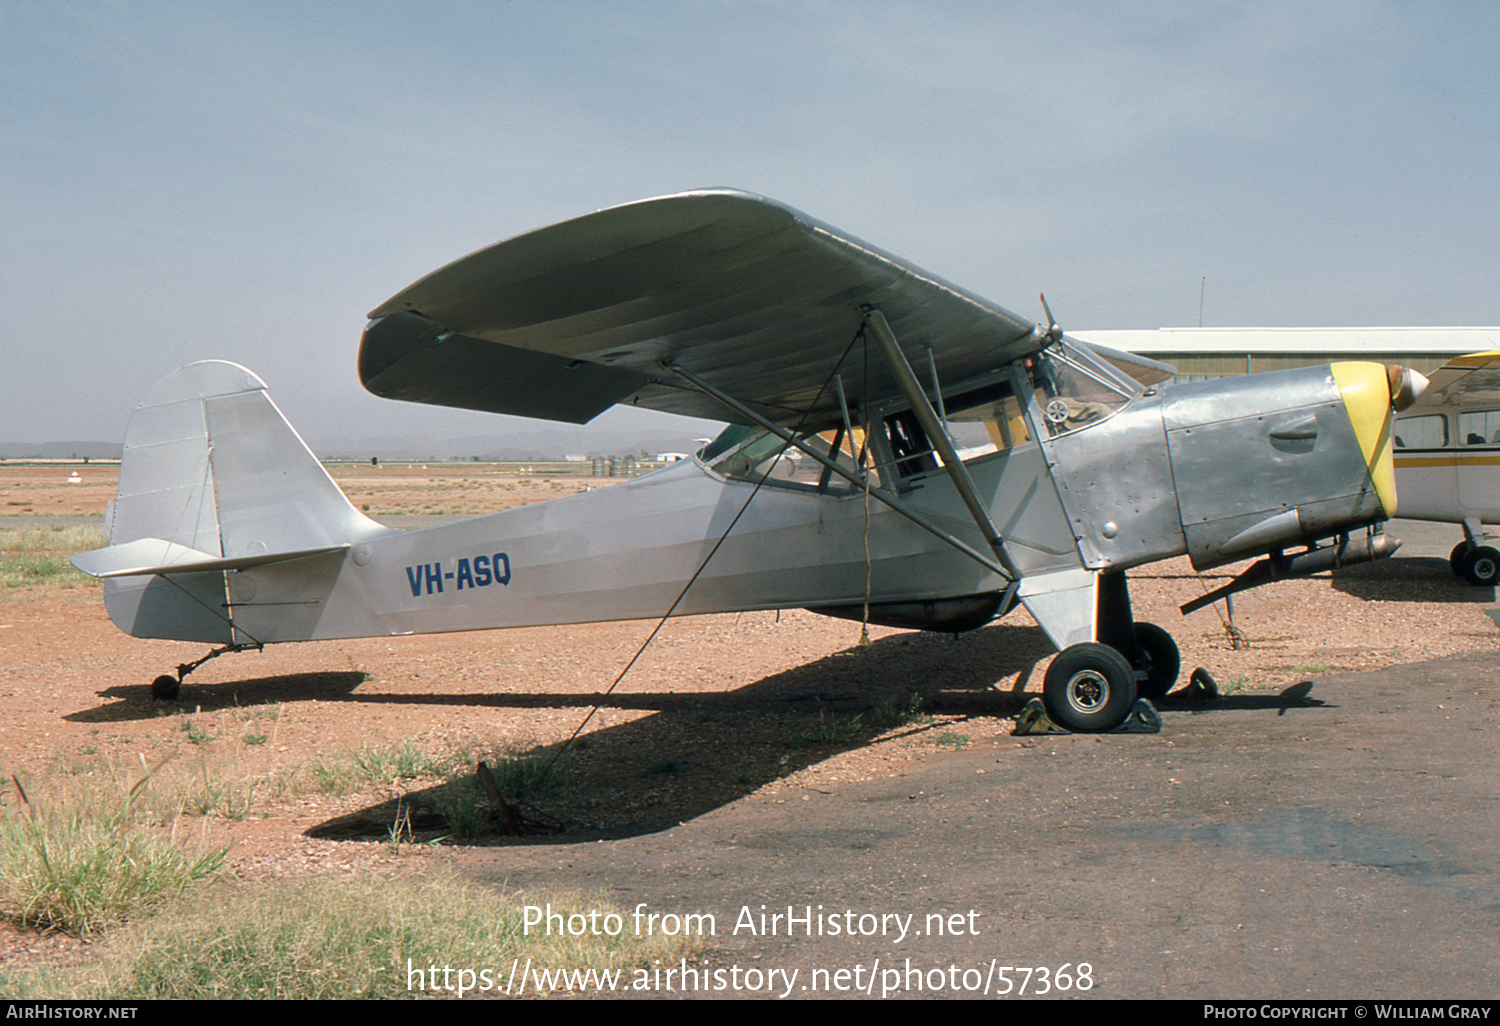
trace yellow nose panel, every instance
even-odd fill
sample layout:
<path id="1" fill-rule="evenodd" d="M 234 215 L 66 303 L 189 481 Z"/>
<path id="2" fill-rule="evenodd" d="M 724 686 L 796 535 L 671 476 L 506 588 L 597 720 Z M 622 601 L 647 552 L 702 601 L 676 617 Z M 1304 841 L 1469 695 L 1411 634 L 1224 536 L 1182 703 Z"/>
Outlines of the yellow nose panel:
<path id="1" fill-rule="evenodd" d="M 1389 381 L 1386 368 L 1379 364 L 1364 362 L 1339 362 L 1329 365 L 1359 443 L 1372 481 L 1383 509 L 1388 517 L 1395 514 L 1397 497 L 1390 440 L 1391 432 L 1391 402 Z"/>

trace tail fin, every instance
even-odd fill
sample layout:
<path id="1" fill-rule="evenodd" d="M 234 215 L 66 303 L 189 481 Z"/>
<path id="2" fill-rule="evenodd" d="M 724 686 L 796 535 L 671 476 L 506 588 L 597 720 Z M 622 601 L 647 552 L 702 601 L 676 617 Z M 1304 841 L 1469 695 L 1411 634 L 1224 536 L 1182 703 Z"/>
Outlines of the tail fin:
<path id="1" fill-rule="evenodd" d="M 204 361 L 179 368 L 154 386 L 136 407 L 127 426 L 118 491 L 108 522 L 109 547 L 73 556 L 78 569 L 106 579 L 106 607 L 117 626 L 135 636 L 228 643 L 256 642 L 235 630 L 226 588 L 228 571 L 340 551 L 387 530 L 356 511 L 267 395 L 265 383 L 244 367 L 221 361 Z"/>

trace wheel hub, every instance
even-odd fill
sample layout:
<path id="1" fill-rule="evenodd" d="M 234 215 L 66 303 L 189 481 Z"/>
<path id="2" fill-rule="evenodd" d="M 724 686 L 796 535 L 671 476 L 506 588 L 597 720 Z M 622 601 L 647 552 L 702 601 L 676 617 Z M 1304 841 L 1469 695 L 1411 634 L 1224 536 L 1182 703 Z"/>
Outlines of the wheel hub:
<path id="1" fill-rule="evenodd" d="M 1068 704 L 1078 712 L 1086 714 L 1096 712 L 1106 704 L 1109 694 L 1109 681 L 1100 673 L 1093 670 L 1082 670 L 1070 677 L 1067 683 L 1066 694 Z"/>

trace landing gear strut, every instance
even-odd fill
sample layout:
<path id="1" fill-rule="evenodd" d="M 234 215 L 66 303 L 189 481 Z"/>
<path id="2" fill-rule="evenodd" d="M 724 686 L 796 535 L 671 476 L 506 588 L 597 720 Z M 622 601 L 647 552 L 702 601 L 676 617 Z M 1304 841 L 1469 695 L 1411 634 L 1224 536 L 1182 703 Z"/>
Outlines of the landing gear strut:
<path id="1" fill-rule="evenodd" d="M 204 663 L 222 654 L 249 650 L 262 651 L 263 645 L 259 643 L 237 643 L 223 646 L 212 650 L 201 658 L 192 662 L 178 665 L 176 676 L 164 674 L 154 679 L 150 686 L 152 698 L 159 700 L 172 700 L 179 696 L 181 683 L 184 678 Z"/>
<path id="2" fill-rule="evenodd" d="M 1177 681 L 1181 668 L 1181 652 L 1168 631 L 1152 623 L 1133 621 L 1128 586 L 1124 571 L 1110 571 L 1100 575 L 1096 619 L 1096 638 L 1122 654 L 1134 670 L 1139 696 L 1154 701 L 1164 698 Z"/>

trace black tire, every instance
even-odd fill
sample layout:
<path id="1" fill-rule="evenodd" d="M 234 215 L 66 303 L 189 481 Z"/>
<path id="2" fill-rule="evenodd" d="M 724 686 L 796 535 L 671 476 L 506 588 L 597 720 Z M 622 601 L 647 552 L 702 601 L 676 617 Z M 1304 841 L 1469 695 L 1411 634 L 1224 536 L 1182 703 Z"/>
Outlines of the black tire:
<path id="1" fill-rule="evenodd" d="M 178 697 L 180 690 L 180 682 L 176 677 L 169 675 L 160 675 L 151 683 L 151 694 L 154 699 L 163 700 L 170 700 Z"/>
<path id="2" fill-rule="evenodd" d="M 1135 702 L 1137 691 L 1134 670 L 1124 656 L 1107 645 L 1090 642 L 1072 645 L 1062 651 L 1050 664 L 1044 679 L 1044 704 L 1053 722 L 1073 732 L 1090 733 L 1112 730 L 1124 722 Z"/>
<path id="3" fill-rule="evenodd" d="M 1135 669 L 1145 671 L 1145 678 L 1137 681 L 1137 695 L 1155 701 L 1165 697 L 1177 681 L 1181 670 L 1181 657 L 1179 648 L 1170 633 L 1157 625 L 1147 622 L 1138 622 L 1133 626 L 1139 653 Z"/>
<path id="4" fill-rule="evenodd" d="M 1484 587 L 1492 587 L 1500 582 L 1500 551 L 1487 546 L 1478 546 L 1462 558 L 1461 575 L 1473 585 Z"/>
<path id="5" fill-rule="evenodd" d="M 1463 572 L 1463 561 L 1474 548 L 1474 543 L 1464 539 L 1455 546 L 1450 555 L 1450 567 L 1455 575 L 1462 576 Z"/>

